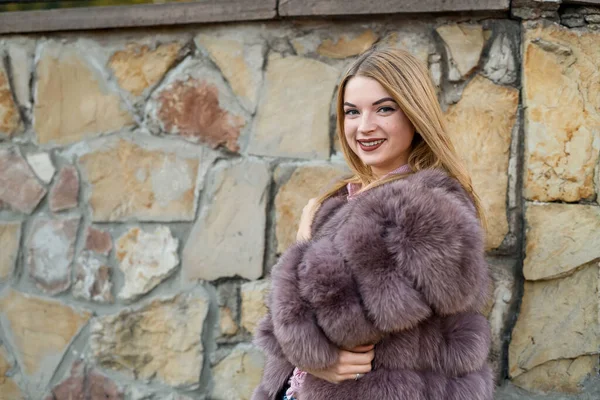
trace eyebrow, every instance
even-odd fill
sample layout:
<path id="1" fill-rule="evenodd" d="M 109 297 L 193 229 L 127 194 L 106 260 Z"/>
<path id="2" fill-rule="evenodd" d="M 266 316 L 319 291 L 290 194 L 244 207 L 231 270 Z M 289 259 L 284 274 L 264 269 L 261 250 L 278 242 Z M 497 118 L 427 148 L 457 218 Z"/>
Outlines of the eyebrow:
<path id="1" fill-rule="evenodd" d="M 387 101 L 391 101 L 395 103 L 397 102 L 392 98 L 390 97 L 385 97 L 387 98 L 383 98 L 373 103 L 372 105 L 377 105 Z"/>
<path id="2" fill-rule="evenodd" d="M 396 103 L 396 102 L 393 98 L 389 97 L 386 97 L 381 99 L 376 101 L 377 102 L 372 103 L 372 105 L 378 105 L 384 102 L 389 101 Z M 343 106 L 356 107 L 354 104 L 348 102 L 344 102 Z"/>

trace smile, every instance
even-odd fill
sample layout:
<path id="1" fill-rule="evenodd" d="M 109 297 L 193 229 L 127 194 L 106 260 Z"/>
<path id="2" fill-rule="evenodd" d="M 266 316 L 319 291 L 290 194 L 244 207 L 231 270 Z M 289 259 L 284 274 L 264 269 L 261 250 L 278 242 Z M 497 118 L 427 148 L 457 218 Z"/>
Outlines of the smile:
<path id="1" fill-rule="evenodd" d="M 376 139 L 374 140 L 368 140 L 370 141 L 363 140 L 359 140 L 357 141 L 360 147 L 363 151 L 373 151 L 380 147 L 386 139 Z"/>

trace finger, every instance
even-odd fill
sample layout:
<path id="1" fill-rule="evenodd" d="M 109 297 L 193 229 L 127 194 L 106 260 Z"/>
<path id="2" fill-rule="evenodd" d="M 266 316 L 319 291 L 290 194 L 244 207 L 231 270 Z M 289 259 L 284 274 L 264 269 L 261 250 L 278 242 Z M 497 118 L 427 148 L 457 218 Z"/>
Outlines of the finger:
<path id="1" fill-rule="evenodd" d="M 371 345 L 365 345 L 357 346 L 351 349 L 348 349 L 348 351 L 356 353 L 362 353 L 367 352 L 374 349 L 374 345 L 370 344 Z"/>
<path id="2" fill-rule="evenodd" d="M 335 372 L 333 368 L 329 368 L 331 369 L 321 370 L 306 370 L 307 373 L 319 379 L 324 380 L 331 383 L 335 383 L 335 384 L 339 383 L 343 380 L 340 375 Z"/>
<path id="3" fill-rule="evenodd" d="M 346 374 L 340 375 L 338 378 L 340 383 L 341 382 L 348 380 L 359 380 L 370 371 L 364 373 L 360 373 L 364 375 L 362 376 L 357 379 L 356 378 L 356 373 L 352 374 Z"/>
<path id="4" fill-rule="evenodd" d="M 341 350 L 339 354 L 339 359 L 338 361 L 340 365 L 363 365 L 370 364 L 374 357 L 374 352 L 373 350 L 366 352 L 362 353 L 358 353 L 350 352 L 343 350 Z"/>
<path id="5" fill-rule="evenodd" d="M 366 364 L 340 364 L 334 366 L 332 372 L 336 375 L 342 375 L 362 373 L 363 374 L 371 371 L 372 367 L 370 363 Z"/>
<path id="6" fill-rule="evenodd" d="M 372 351 L 364 353 L 356 353 L 341 351 L 338 362 L 339 365 L 363 365 L 370 364 L 374 357 L 374 352 Z"/>
<path id="7" fill-rule="evenodd" d="M 357 374 L 365 374 L 371 372 L 372 368 L 370 364 L 366 364 L 364 365 L 350 365 L 340 366 L 336 372 L 336 375 L 339 376 L 351 375 L 355 376 Z"/>

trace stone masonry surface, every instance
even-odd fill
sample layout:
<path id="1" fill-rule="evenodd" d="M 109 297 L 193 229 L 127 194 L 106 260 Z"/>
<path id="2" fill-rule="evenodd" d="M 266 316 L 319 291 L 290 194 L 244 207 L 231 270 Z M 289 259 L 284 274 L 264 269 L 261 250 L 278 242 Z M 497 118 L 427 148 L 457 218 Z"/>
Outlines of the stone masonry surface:
<path id="1" fill-rule="evenodd" d="M 336 86 L 347 65 L 369 46 L 392 46 L 410 51 L 429 69 L 445 115 L 451 140 L 469 170 L 487 216 L 486 250 L 492 281 L 486 314 L 492 330 L 491 362 L 498 382 L 497 399 L 591 400 L 600 398 L 599 358 L 600 206 L 600 4 L 593 1 L 527 0 L 477 3 L 480 12 L 453 14 L 470 2 L 461 0 L 437 7 L 446 14 L 365 15 L 350 19 L 306 17 L 200 25 L 0 36 L 0 400 L 118 399 L 131 400 L 249 399 L 264 369 L 264 357 L 251 341 L 270 290 L 269 269 L 294 241 L 299 217 L 306 202 L 348 173 L 334 128 Z M 280 2 L 280 11 L 305 14 L 313 12 L 297 1 Z M 440 6 L 440 0 L 425 0 L 417 8 Z M 361 13 L 377 7 L 365 4 Z"/>

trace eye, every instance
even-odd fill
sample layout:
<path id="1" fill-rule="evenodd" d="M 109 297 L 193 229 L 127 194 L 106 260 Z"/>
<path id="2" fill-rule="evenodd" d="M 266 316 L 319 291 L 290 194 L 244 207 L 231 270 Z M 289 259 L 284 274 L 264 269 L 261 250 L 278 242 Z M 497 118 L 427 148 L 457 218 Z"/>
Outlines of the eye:
<path id="1" fill-rule="evenodd" d="M 344 111 L 344 114 L 347 115 L 358 115 L 358 111 L 355 109 L 348 109 Z"/>
<path id="2" fill-rule="evenodd" d="M 388 106 L 383 106 L 378 109 L 378 111 L 386 113 L 395 111 L 396 110 L 392 107 Z"/>

